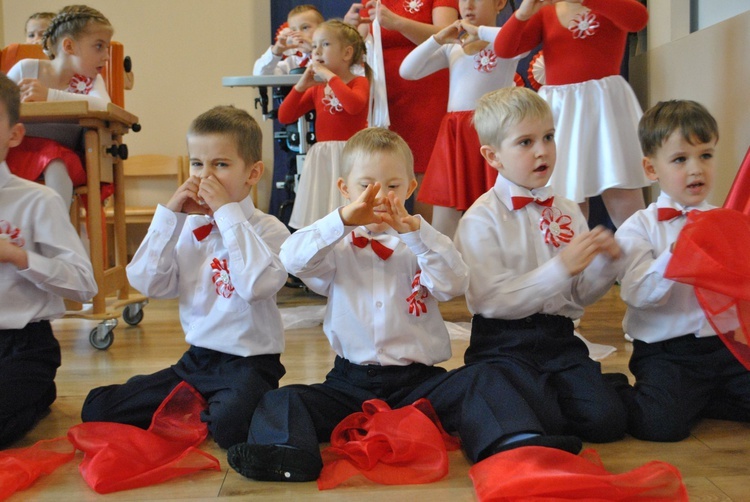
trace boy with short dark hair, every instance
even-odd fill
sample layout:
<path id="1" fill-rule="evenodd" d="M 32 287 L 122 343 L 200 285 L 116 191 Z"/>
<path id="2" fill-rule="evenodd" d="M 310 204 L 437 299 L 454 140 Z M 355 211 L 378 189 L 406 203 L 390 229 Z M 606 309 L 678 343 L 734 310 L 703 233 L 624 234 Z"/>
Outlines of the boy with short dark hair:
<path id="1" fill-rule="evenodd" d="M 627 266 L 621 276 L 621 296 L 628 306 L 623 324 L 626 332 L 635 339 L 629 366 L 636 380 L 634 387 L 622 386 L 621 393 L 628 409 L 628 432 L 636 438 L 654 441 L 679 441 L 689 436 L 692 426 L 702 417 L 750 422 L 750 373 L 732 354 L 712 328 L 698 302 L 693 286 L 666 279 L 664 273 L 671 259 L 674 246 L 691 210 L 706 211 L 715 207 L 705 202 L 713 185 L 715 170 L 715 150 L 719 135 L 716 121 L 701 104 L 686 100 L 673 100 L 658 103 L 644 114 L 639 123 L 639 136 L 643 153 L 643 168 L 648 179 L 659 182 L 661 192 L 656 202 L 631 216 L 616 232 L 616 239 L 623 251 Z"/>
<path id="2" fill-rule="evenodd" d="M 275 41 L 261 57 L 256 60 L 253 70 L 253 75 L 286 75 L 298 69 L 303 70 L 311 58 L 312 44 L 312 36 L 317 26 L 325 21 L 319 10 L 313 4 L 303 4 L 295 7 L 289 11 L 287 18 L 287 27 L 278 33 Z"/>
<path id="3" fill-rule="evenodd" d="M 9 148 L 19 145 L 24 135 L 24 127 L 19 121 L 20 99 L 18 86 L 4 75 L 0 75 L 0 284 L 4 285 L 0 306 L 0 449 L 25 435 L 47 411 L 56 398 L 55 374 L 61 363 L 60 347 L 52 331 L 50 321 L 63 316 L 65 309 L 63 298 L 83 302 L 88 301 L 98 292 L 91 264 L 80 239 L 70 222 L 63 200 L 56 192 L 44 186 L 12 175 L 5 161 Z"/>
<path id="4" fill-rule="evenodd" d="M 261 146 L 262 134 L 256 121 L 245 111 L 229 106 L 218 106 L 204 113 L 193 121 L 187 135 L 191 175 L 164 206 L 159 206 L 146 236 L 126 270 L 132 286 L 151 298 L 179 298 L 181 323 L 190 347 L 177 364 L 151 375 L 135 376 L 122 385 L 113 385 L 92 389 L 85 401 L 81 415 L 84 421 L 112 421 L 147 428 L 157 407 L 181 381 L 185 380 L 206 398 L 209 407 L 201 416 L 218 445 L 225 448 L 245 439 L 255 406 L 266 391 L 276 388 L 285 371 L 279 359 L 284 348 L 283 329 L 275 295 L 285 283 L 287 274 L 278 256 L 279 248 L 290 233 L 281 222 L 255 208 L 249 192 L 262 176 Z"/>

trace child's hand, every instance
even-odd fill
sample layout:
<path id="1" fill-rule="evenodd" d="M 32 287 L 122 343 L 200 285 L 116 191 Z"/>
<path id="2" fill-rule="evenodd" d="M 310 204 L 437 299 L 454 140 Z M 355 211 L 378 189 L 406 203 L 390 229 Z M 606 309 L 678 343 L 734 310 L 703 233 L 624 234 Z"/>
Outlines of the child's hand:
<path id="1" fill-rule="evenodd" d="M 566 268 L 571 276 L 577 275 L 585 269 L 594 259 L 599 254 L 606 254 L 613 259 L 619 258 L 620 252 L 620 248 L 614 240 L 612 233 L 603 227 L 599 226 L 590 231 L 579 235 L 573 238 L 569 244 L 561 251 L 560 256 Z"/>
<path id="2" fill-rule="evenodd" d="M 6 239 L 0 238 L 0 264 L 5 263 L 15 265 L 17 269 L 22 270 L 28 268 L 28 254 L 24 249 L 17 246 Z"/>
<path id="3" fill-rule="evenodd" d="M 407 233 L 419 230 L 421 226 L 421 219 L 416 216 L 410 215 L 406 209 L 402 201 L 397 197 L 393 191 L 390 191 L 384 201 L 386 212 L 381 219 L 399 233 Z"/>
<path id="4" fill-rule="evenodd" d="M 441 45 L 453 43 L 457 44 L 461 42 L 459 38 L 462 32 L 461 21 L 455 21 L 442 29 L 437 33 L 434 36 L 435 41 Z"/>
<path id="5" fill-rule="evenodd" d="M 19 83 L 21 102 L 40 102 L 47 101 L 48 95 L 48 88 L 42 84 L 38 79 L 24 78 Z"/>
<path id="6" fill-rule="evenodd" d="M 210 215 L 211 215 L 224 205 L 232 201 L 230 196 L 226 189 L 215 176 L 212 175 L 201 180 L 198 191 L 198 195 L 210 209 Z"/>
<path id="7" fill-rule="evenodd" d="M 174 212 L 180 212 L 188 214 L 198 213 L 201 214 L 208 214 L 208 208 L 198 195 L 199 186 L 201 181 L 199 177 L 195 175 L 191 175 L 177 190 L 166 205 L 167 208 Z"/>
<path id="8" fill-rule="evenodd" d="M 526 21 L 539 11 L 542 7 L 548 4 L 552 4 L 556 3 L 562 0 L 523 0 L 521 6 L 516 10 L 515 14 L 516 18 L 520 21 Z"/>
<path id="9" fill-rule="evenodd" d="M 315 62 L 311 62 L 310 66 L 315 77 L 316 76 L 320 76 L 323 81 L 327 82 L 331 80 L 336 74 L 323 64 Z M 320 83 L 317 79 L 314 84 L 318 84 Z"/>
<path id="10" fill-rule="evenodd" d="M 274 55 L 278 56 L 282 56 L 284 52 L 291 48 L 287 43 L 288 37 L 292 34 L 292 30 L 288 27 L 280 31 L 276 40 L 271 50 Z"/>
<path id="11" fill-rule="evenodd" d="M 374 212 L 374 208 L 382 204 L 384 199 L 376 197 L 380 190 L 381 185 L 377 182 L 368 186 L 355 201 L 341 208 L 340 213 L 343 222 L 345 226 L 359 226 L 383 222 L 383 218 Z"/>
<path id="12" fill-rule="evenodd" d="M 363 3 L 353 3 L 345 15 L 343 19 L 345 23 L 349 24 L 355 27 L 359 27 L 360 24 L 365 23 L 369 23 L 371 19 L 361 16 L 361 12 L 363 8 Z"/>
<path id="13" fill-rule="evenodd" d="M 316 65 L 312 61 L 306 68 L 300 79 L 295 86 L 295 90 L 301 93 L 305 92 L 309 88 L 313 87 L 322 83 L 315 80 L 315 70 L 312 68 Z"/>

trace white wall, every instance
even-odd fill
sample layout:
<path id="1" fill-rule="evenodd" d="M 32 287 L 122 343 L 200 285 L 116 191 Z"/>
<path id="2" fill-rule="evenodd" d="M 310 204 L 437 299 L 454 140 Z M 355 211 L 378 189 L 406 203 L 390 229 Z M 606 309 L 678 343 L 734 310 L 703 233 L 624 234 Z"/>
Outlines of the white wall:
<path id="1" fill-rule="evenodd" d="M 245 88 L 224 88 L 221 84 L 221 76 L 251 74 L 253 61 L 266 49 L 271 36 L 269 1 L 263 0 L 89 0 L 82 2 L 101 11 L 113 24 L 115 31 L 114 39 L 124 44 L 126 54 L 132 57 L 136 86 L 125 94 L 126 109 L 138 116 L 143 127 L 141 132 L 128 134 L 125 139 L 131 154 L 158 153 L 173 155 L 185 155 L 185 132 L 192 118 L 215 105 L 230 104 L 247 109 L 262 124 L 264 135 L 264 158 L 269 176 L 272 168 L 272 131 L 270 123 L 263 124 L 261 112 L 253 110 L 254 89 Z M 23 41 L 24 22 L 31 13 L 39 11 L 56 11 L 64 6 L 75 2 L 55 0 L 2 0 L 0 19 L 4 36 L 2 45 Z M 261 190 L 260 208 L 267 207 L 270 179 L 267 175 Z"/>
<path id="2" fill-rule="evenodd" d="M 750 0 L 697 0 L 697 5 L 699 14 L 698 21 L 698 29 L 702 29 L 730 18 L 744 12 L 750 11 Z"/>
<path id="3" fill-rule="evenodd" d="M 710 201 L 717 205 L 722 205 L 741 162 L 750 144 L 750 95 L 748 84 L 750 80 L 750 59 L 746 53 L 750 45 L 750 11 L 654 48 L 651 44 L 653 27 L 649 25 L 649 50 L 631 59 L 631 82 L 644 109 L 662 100 L 677 99 L 691 99 L 702 103 L 715 117 L 719 125 L 720 139 L 717 148 L 717 158 L 719 169 L 717 180 Z"/>

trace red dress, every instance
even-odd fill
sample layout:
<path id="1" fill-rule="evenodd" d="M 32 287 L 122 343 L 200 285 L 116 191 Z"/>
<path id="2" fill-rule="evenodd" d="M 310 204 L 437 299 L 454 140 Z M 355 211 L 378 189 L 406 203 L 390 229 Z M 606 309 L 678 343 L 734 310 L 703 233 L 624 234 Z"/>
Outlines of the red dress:
<path id="1" fill-rule="evenodd" d="M 389 108 L 390 128 L 404 138 L 414 154 L 414 169 L 416 173 L 425 173 L 436 140 L 441 121 L 447 108 L 449 77 L 447 68 L 417 81 L 404 80 L 398 73 L 404 57 L 417 46 L 399 32 L 381 28 L 384 65 Z M 458 10 L 458 0 L 381 0 L 382 4 L 400 16 L 427 24 L 432 24 L 432 10 L 437 7 L 449 7 Z"/>

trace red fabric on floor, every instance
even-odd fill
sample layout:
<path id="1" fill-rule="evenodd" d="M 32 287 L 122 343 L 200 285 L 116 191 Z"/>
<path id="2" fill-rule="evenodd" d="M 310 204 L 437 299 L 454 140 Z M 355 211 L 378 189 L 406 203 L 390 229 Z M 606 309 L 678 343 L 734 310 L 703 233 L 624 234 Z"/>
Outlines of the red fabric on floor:
<path id="1" fill-rule="evenodd" d="M 679 472 L 674 466 L 663 462 L 653 461 L 625 473 L 613 474 L 604 468 L 596 451 L 589 449 L 583 451 L 579 456 L 553 448 L 529 446 L 514 449 L 494 455 L 474 465 L 469 471 L 479 502 L 540 501 L 550 502 L 559 501 L 632 501 L 665 502 L 688 501 L 687 493 Z"/>
<path id="2" fill-rule="evenodd" d="M 63 464 L 71 460 L 75 454 L 75 450 L 65 437 L 41 441 L 30 447 L 5 450 L 0 453 L 0 500 L 4 500 L 15 493 L 32 485 L 40 476 L 49 474 Z"/>
<path id="3" fill-rule="evenodd" d="M 459 448 L 459 441 L 444 431 L 434 410 L 427 399 L 420 399 L 411 405 L 393 410 L 382 400 L 368 400 L 363 405 L 363 411 L 348 416 L 332 431 L 331 446 L 323 451 L 324 466 L 317 483 L 320 490 L 333 488 L 359 474 L 376 483 L 390 485 L 431 483 L 442 478 L 448 473 L 447 451 Z"/>

